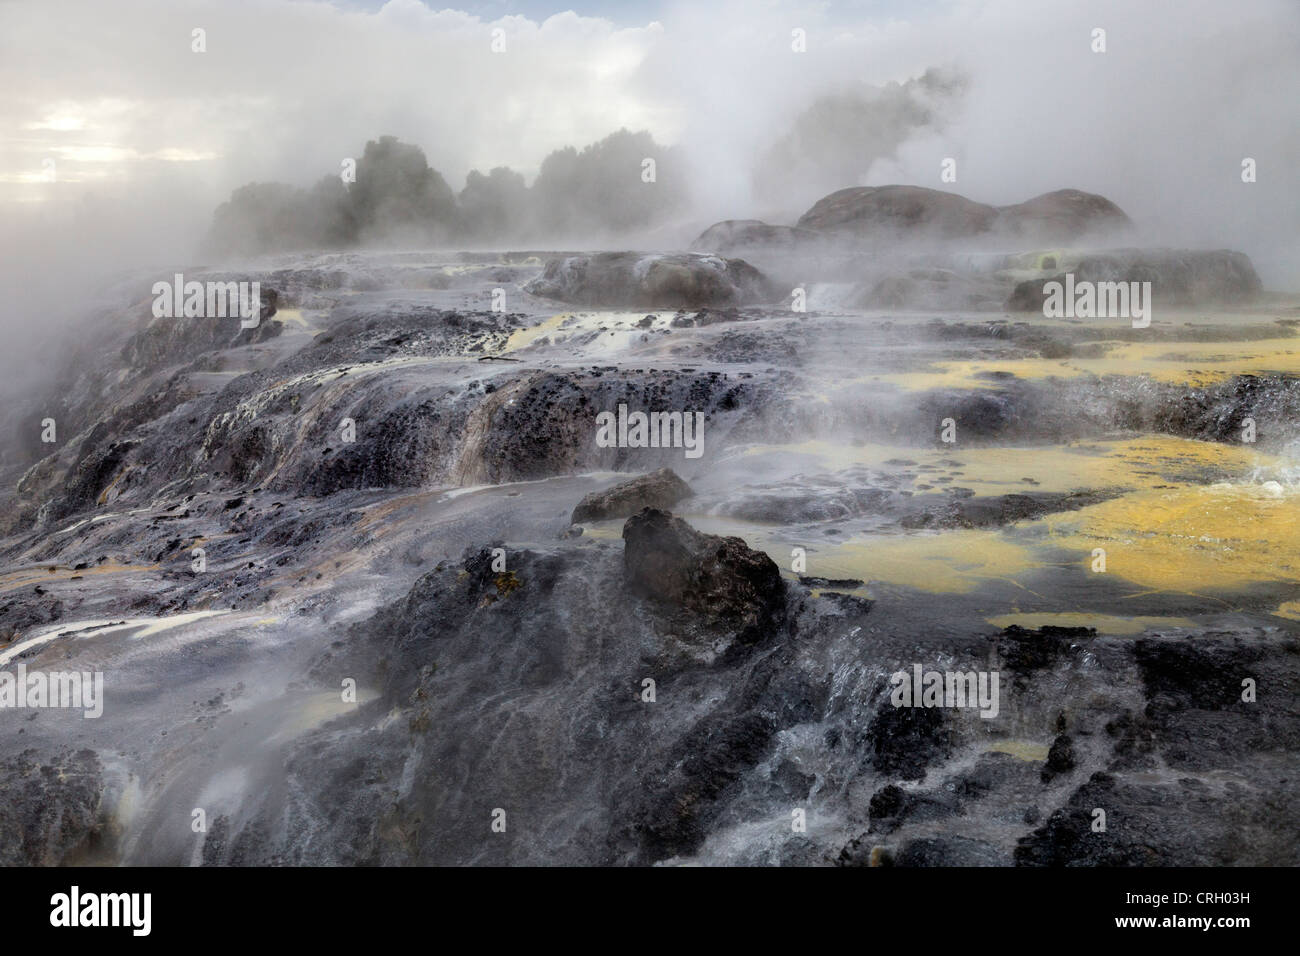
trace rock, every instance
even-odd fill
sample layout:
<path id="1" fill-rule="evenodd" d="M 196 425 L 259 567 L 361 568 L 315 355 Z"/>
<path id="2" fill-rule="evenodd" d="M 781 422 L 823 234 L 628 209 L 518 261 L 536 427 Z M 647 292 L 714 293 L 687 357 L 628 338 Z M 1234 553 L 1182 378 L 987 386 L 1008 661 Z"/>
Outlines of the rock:
<path id="1" fill-rule="evenodd" d="M 675 315 L 671 322 L 672 328 L 680 328 L 703 327 L 720 323 L 741 321 L 743 317 L 738 309 L 716 309 L 704 308 L 693 314 L 682 312 Z"/>
<path id="2" fill-rule="evenodd" d="M 1010 238 L 1040 241 L 1071 242 L 1093 233 L 1112 232 L 1132 224 L 1120 207 L 1104 197 L 1071 189 L 1047 193 L 1015 205 L 999 207 L 977 202 L 955 193 L 916 186 L 890 185 L 877 187 L 856 187 L 840 190 L 822 198 L 798 220 L 797 227 L 804 230 L 879 239 L 901 236 L 941 239 L 957 239 L 995 233 Z"/>
<path id="3" fill-rule="evenodd" d="M 1238 460 L 1111 443 L 1119 435 L 1241 442 L 1243 418 L 1253 418 L 1271 455 L 1298 437 L 1300 381 L 1232 358 L 1267 354 L 1300 323 L 1290 303 L 1243 316 L 1190 315 L 1138 334 L 1093 323 L 1033 323 L 951 316 L 902 322 L 837 314 L 840 302 L 867 273 L 847 275 L 804 321 L 768 309 L 692 308 L 644 309 L 563 332 L 572 349 L 535 350 L 515 364 L 473 365 L 481 356 L 513 357 L 509 336 L 543 316 L 445 310 L 505 281 L 494 252 L 444 296 L 362 292 L 262 346 L 143 369 L 119 361 L 128 326 L 49 381 L 50 396 L 6 406 L 4 472 L 29 474 L 17 512 L 55 517 L 4 542 L 7 564 L 22 571 L 0 601 L 0 641 L 59 621 L 67 636 L 26 652 L 29 668 L 129 670 L 137 684 L 164 692 L 111 695 L 108 721 L 90 722 L 95 753 L 129 755 L 104 769 L 55 745 L 87 725 L 76 714 L 16 714 L 0 755 L 0 862 L 178 865 L 196 857 L 188 837 L 112 841 L 113 811 L 140 766 L 140 807 L 166 807 L 168 781 L 252 766 L 258 782 L 210 816 L 198 861 L 208 865 L 803 865 L 843 861 L 897 864 L 1009 862 L 1022 835 L 1024 863 L 1146 862 L 1284 865 L 1297 858 L 1300 650 L 1295 623 L 1274 612 L 1294 597 L 1287 549 L 1265 534 L 1237 589 L 1197 580 L 1196 567 L 1164 594 L 1057 554 L 1017 579 L 1042 600 L 998 579 L 938 596 L 886 570 L 873 609 L 849 575 L 877 577 L 835 561 L 835 543 L 899 538 L 900 524 L 992 528 L 1093 502 L 1110 491 L 1111 469 L 1084 469 L 1103 489 L 1069 494 L 1051 456 L 1005 469 L 1006 485 L 991 495 L 979 461 L 998 447 L 1071 448 L 1098 463 L 1117 454 L 1146 473 L 1137 490 L 1169 483 L 1172 501 L 1250 504 L 1285 519 L 1284 487 L 1247 480 Z M 670 587 L 635 598 L 624 574 L 639 545 L 568 527 L 574 474 L 616 469 L 598 490 L 683 461 L 659 449 L 605 448 L 593 441 L 595 416 L 624 402 L 631 409 L 700 409 L 709 417 L 713 468 L 691 512 L 771 523 L 774 559 L 806 545 L 810 575 L 785 593 L 762 555 L 688 529 L 642 529 L 642 572 L 652 543 Z M 1019 358 L 1100 356 L 1118 341 L 1147 341 L 1177 357 L 1186 342 L 1224 344 L 1187 352 L 1186 364 L 1231 375 L 1214 385 L 1141 376 L 1016 377 Z M 1000 670 L 1001 714 L 991 722 L 969 709 L 892 708 L 885 675 L 919 663 L 947 671 Z M 151 655 L 127 635 L 72 630 L 76 621 L 160 618 L 212 606 L 212 575 L 192 570 L 192 542 L 222 574 L 220 604 L 243 613 L 184 624 Z M 1143 634 L 998 628 L 987 621 L 1012 608 L 1142 616 Z M 365 694 L 321 725 L 294 719 L 302 703 L 280 686 L 334 687 L 351 675 Z M 1005 285 L 1069 268 L 1069 248 L 1014 262 L 971 256 Z M 871 376 L 975 357 L 990 375 L 921 377 L 905 393 Z M 956 249 L 910 272 L 923 291 L 963 285 Z M 294 610 L 273 650 L 243 639 L 246 623 L 281 607 Z M 484 839 L 485 796 L 509 811 L 511 839 Z M 781 447 L 820 437 L 846 452 L 789 461 Z M 1038 551 L 1061 524 L 1045 521 L 1005 537 Z M 444 495 L 432 489 L 555 478 L 486 494 Z M 35 427 L 47 413 L 58 420 L 60 442 L 48 448 Z M 1066 765 L 1065 733 L 1077 765 L 1044 787 L 1040 773 Z M 747 625 L 766 600 L 780 626 Z M 937 436 L 945 416 L 959 425 L 955 449 Z M 260 748 L 244 716 L 277 733 Z M 808 809 L 807 832 L 791 831 L 791 809 Z M 356 273 L 353 255 L 317 260 Z M 355 442 L 340 440 L 342 416 L 354 418 Z M 653 310 L 652 332 L 628 329 Z M 323 293 L 342 286 L 316 269 Z M 1201 496 L 1192 485 L 1233 481 Z M 1156 521 L 1156 536 L 1187 530 Z M 742 459 L 757 442 L 778 448 Z M 163 726 L 159 740 L 132 730 Z"/>
<path id="4" fill-rule="evenodd" d="M 1066 274 L 1072 274 L 1075 282 L 1151 282 L 1152 307 L 1156 312 L 1165 307 L 1248 302 L 1261 294 L 1262 284 L 1248 256 L 1231 250 L 1206 251 L 1166 249 L 1116 249 L 1075 256 L 1064 255 L 1055 263 L 1057 272 L 1020 282 L 1013 290 L 1005 308 L 1014 311 L 1041 311 L 1047 294 L 1043 289 L 1048 282 L 1066 283 Z"/>
<path id="5" fill-rule="evenodd" d="M 83 865 L 98 863 L 94 852 L 110 850 L 111 826 L 104 804 L 105 789 L 104 768 L 94 751 L 87 749 L 43 753 L 29 748 L 0 762 L 0 788 L 6 796 L 0 804 L 0 866 L 38 866 Z"/>
<path id="6" fill-rule="evenodd" d="M 1113 496 L 1104 492 L 1014 494 L 992 497 L 957 497 L 965 489 L 951 488 L 947 499 L 935 504 L 931 496 L 919 496 L 907 499 L 913 510 L 899 518 L 899 526 L 909 529 L 934 528 L 970 528 L 999 527 L 1048 514 L 1081 509 Z"/>
<path id="7" fill-rule="evenodd" d="M 1041 241 L 1070 242 L 1090 234 L 1117 231 L 1132 225 L 1132 221 L 1116 204 L 1102 196 L 1073 189 L 1064 189 L 1040 195 L 1019 204 L 1000 208 L 996 228 L 1005 234 Z"/>
<path id="8" fill-rule="evenodd" d="M 776 564 L 764 553 L 750 549 L 742 539 L 701 533 L 679 518 L 663 510 L 648 508 L 629 518 L 624 527 L 624 580 L 630 590 L 640 597 L 707 616 L 738 630 L 741 643 L 753 643 L 772 630 L 784 617 L 785 588 Z"/>
<path id="9" fill-rule="evenodd" d="M 680 254 L 666 255 L 619 252 L 572 256 L 549 261 L 542 274 L 524 287 L 530 294 L 580 305 L 639 308 L 693 308 L 747 304 L 769 300 L 773 294 L 764 275 L 746 261 L 710 255 Z"/>
<path id="10" fill-rule="evenodd" d="M 812 230 L 789 226 L 768 224 L 758 220 L 726 220 L 714 224 L 704 231 L 691 245 L 691 251 L 724 254 L 746 249 L 792 249 L 818 243 L 822 237 Z"/>
<path id="11" fill-rule="evenodd" d="M 1060 774 L 1067 773 L 1075 768 L 1076 761 L 1072 738 L 1063 734 L 1057 736 L 1050 747 L 1046 762 L 1041 774 L 1042 782 L 1048 782 Z"/>
<path id="12" fill-rule="evenodd" d="M 889 784 L 874 793 L 869 802 L 869 814 L 872 819 L 896 817 L 901 813 L 907 802 L 908 793 L 894 784 Z"/>
<path id="13" fill-rule="evenodd" d="M 690 487 L 670 469 L 666 468 L 619 484 L 606 490 L 587 494 L 573 511 L 570 521 L 573 526 L 583 522 L 627 517 L 645 508 L 669 509 L 679 501 L 692 495 Z"/>
<path id="14" fill-rule="evenodd" d="M 860 579 L 830 579 L 824 577 L 799 575 L 800 583 L 812 588 L 854 588 L 863 586 L 865 582 Z"/>
<path id="15" fill-rule="evenodd" d="M 894 855 L 892 865 L 900 867 L 932 867 L 941 866 L 978 867 L 1005 866 L 1010 864 L 1009 854 L 989 842 L 955 835 L 910 840 Z"/>
<path id="16" fill-rule="evenodd" d="M 1206 787 L 1172 786 L 1128 780 L 1106 773 L 1096 773 L 1039 827 L 1019 840 L 1013 856 L 1017 866 L 1222 866 L 1230 859 L 1255 865 L 1280 865 L 1285 861 L 1267 841 L 1243 848 L 1230 834 L 1242 811 L 1237 806 L 1225 813 L 1225 808 Z M 1100 809 L 1106 812 L 1106 830 L 1093 829 Z"/>
<path id="17" fill-rule="evenodd" d="M 887 695 L 870 723 L 867 733 L 873 744 L 872 766 L 877 772 L 906 780 L 918 780 L 924 777 L 927 767 L 933 762 L 948 756 L 952 750 L 951 734 L 939 709 L 894 706 Z"/>
<path id="18" fill-rule="evenodd" d="M 224 317 L 165 317 L 155 318 L 126 342 L 121 354 L 128 364 L 139 369 L 151 369 L 175 363 L 189 363 L 199 354 L 267 341 L 281 333 L 283 327 L 280 321 L 268 321 L 277 313 L 278 293 L 274 288 L 263 288 L 261 292 L 261 308 L 258 326 L 243 329 L 239 315 Z"/>
<path id="19" fill-rule="evenodd" d="M 996 223 L 998 214 L 995 208 L 952 193 L 918 186 L 889 185 L 878 187 L 856 187 L 840 190 L 821 199 L 797 221 L 797 226 L 802 229 L 858 236 L 886 238 L 893 234 L 924 235 L 931 238 L 963 238 L 987 233 Z"/>
<path id="20" fill-rule="evenodd" d="M 1144 685 L 1149 699 L 1148 712 L 1156 716 L 1198 709 L 1213 710 L 1241 709 L 1241 676 L 1254 673 L 1263 654 L 1262 649 L 1240 641 L 1224 640 L 1198 645 L 1164 639 L 1141 639 L 1134 644 L 1134 657 L 1140 667 Z"/>
<path id="21" fill-rule="evenodd" d="M 1014 624 L 1003 629 L 1000 635 L 993 639 L 1004 670 L 1012 674 L 1017 687 L 1024 686 L 1030 675 L 1038 671 L 1054 667 L 1061 661 L 1075 656 L 1083 645 L 1094 640 L 1098 634 L 1094 628 L 1047 625 L 1037 629 L 1026 629 Z"/>

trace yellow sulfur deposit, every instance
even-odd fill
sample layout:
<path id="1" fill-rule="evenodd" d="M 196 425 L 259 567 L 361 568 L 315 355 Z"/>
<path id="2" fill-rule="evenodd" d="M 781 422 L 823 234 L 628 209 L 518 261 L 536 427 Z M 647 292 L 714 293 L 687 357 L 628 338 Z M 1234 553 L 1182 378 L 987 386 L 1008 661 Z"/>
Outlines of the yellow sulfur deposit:
<path id="1" fill-rule="evenodd" d="M 1204 386 L 1220 382 L 1239 374 L 1261 374 L 1272 372 L 1300 374 L 1300 339 L 1289 337 L 1245 342 L 1113 342 L 1099 343 L 1108 349 L 1103 357 L 1056 359 L 1033 358 L 938 362 L 927 371 L 871 376 L 875 380 L 891 383 L 912 391 L 943 387 L 982 388 L 996 387 L 999 383 L 988 377 L 991 373 L 1008 373 L 1024 379 L 1071 378 L 1092 375 L 1148 376 L 1156 381 Z"/>
<path id="2" fill-rule="evenodd" d="M 1199 594 L 1214 591 L 1245 589 L 1258 582 L 1300 583 L 1300 490 L 1285 489 L 1273 482 L 1263 485 L 1241 483 L 1137 492 L 1075 512 L 1045 516 L 1042 521 L 1053 545 L 1079 551 L 1081 563 L 1097 546 L 1106 550 L 1107 572 L 1154 590 Z"/>

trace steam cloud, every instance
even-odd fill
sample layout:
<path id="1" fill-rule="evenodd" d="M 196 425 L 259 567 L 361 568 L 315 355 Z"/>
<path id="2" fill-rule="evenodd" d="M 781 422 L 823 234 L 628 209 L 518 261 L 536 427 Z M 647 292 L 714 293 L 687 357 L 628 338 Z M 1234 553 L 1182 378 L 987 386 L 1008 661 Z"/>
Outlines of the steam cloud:
<path id="1" fill-rule="evenodd" d="M 132 263 L 170 269 L 196 253 L 215 209 L 243 184 L 279 182 L 305 190 L 383 133 L 420 147 L 454 193 L 466 192 L 466 175 L 507 166 L 496 187 L 532 186 L 548 154 L 597 142 L 618 129 L 641 131 L 681 152 L 692 205 L 642 244 L 681 244 L 716 219 L 752 217 L 791 223 L 825 187 L 900 182 L 951 189 L 982 202 L 1006 205 L 1061 186 L 1101 193 L 1119 204 L 1143 230 L 1142 242 L 1239 248 L 1253 258 L 1267 287 L 1300 289 L 1300 121 L 1300 10 L 1292 0 L 1151 0 L 1067 0 L 1046 10 L 1030 0 L 940 3 L 919 7 L 667 3 L 656 22 L 624 26 L 566 11 L 539 22 L 515 15 L 495 19 L 398 0 L 373 10 L 320 2 L 280 2 L 22 0 L 0 6 L 0 202 L 1 207 L 0 331 L 49 322 L 82 281 Z M 488 216 L 498 190 L 470 181 L 466 210 Z M 1238 172 L 1245 156 L 1258 162 L 1259 182 L 1243 185 Z M 1108 52 L 1093 53 L 1088 38 L 1096 26 L 1107 30 Z M 940 162 L 957 159 L 958 181 L 940 183 Z M 190 51 L 195 26 L 207 30 L 207 53 Z M 791 51 L 794 29 L 806 31 L 807 53 Z M 492 29 L 503 30 L 506 52 L 491 52 Z"/>

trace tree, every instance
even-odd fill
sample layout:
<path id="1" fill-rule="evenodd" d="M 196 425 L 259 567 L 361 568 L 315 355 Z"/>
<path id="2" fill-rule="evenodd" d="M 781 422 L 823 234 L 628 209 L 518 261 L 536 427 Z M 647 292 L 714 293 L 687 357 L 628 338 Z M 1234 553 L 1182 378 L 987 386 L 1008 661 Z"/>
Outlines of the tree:
<path id="1" fill-rule="evenodd" d="M 523 176 L 505 167 L 495 167 L 486 176 L 474 169 L 468 174 L 465 187 L 459 195 L 460 213 L 467 237 L 489 241 L 518 237 L 528 225 L 531 211 L 531 196 Z"/>
<path id="2" fill-rule="evenodd" d="M 418 146 L 400 142 L 395 136 L 383 136 L 379 140 L 368 142 L 357 166 L 357 178 L 350 188 L 351 205 L 361 239 L 395 237 L 441 240 L 449 238 L 459 231 L 459 216 L 454 194 L 441 175 L 428 166 L 424 153 Z"/>
<path id="3" fill-rule="evenodd" d="M 633 133 L 623 128 L 579 152 L 570 147 L 553 152 L 546 159 L 533 186 L 540 226 L 545 234 L 553 236 L 618 233 L 648 227 L 682 206 L 687 198 L 679 154 L 675 149 L 660 147 L 647 131 Z M 646 160 L 654 160 L 654 180 L 648 183 L 643 175 Z"/>
<path id="4" fill-rule="evenodd" d="M 252 183 L 236 189 L 228 202 L 217 208 L 208 240 L 209 246 L 218 253 L 255 254 L 303 245 L 306 240 L 303 229 L 306 216 L 306 205 L 302 191 L 284 183 Z"/>

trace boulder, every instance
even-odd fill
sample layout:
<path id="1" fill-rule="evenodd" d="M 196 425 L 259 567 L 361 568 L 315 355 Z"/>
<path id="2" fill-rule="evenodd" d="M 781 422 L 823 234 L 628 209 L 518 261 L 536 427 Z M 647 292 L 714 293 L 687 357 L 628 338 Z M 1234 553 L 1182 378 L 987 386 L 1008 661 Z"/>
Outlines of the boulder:
<path id="1" fill-rule="evenodd" d="M 633 252 L 619 252 L 572 256 L 548 261 L 542 274 L 527 284 L 524 289 L 531 294 L 577 305 L 638 308 L 693 308 L 750 304 L 772 299 L 772 290 L 761 272 L 743 260 L 696 254 L 645 254 Z"/>
<path id="2" fill-rule="evenodd" d="M 753 643 L 772 632 L 785 616 L 785 588 L 776 564 L 766 554 L 749 548 L 741 538 L 703 534 L 665 510 L 648 508 L 629 518 L 624 526 L 624 580 L 631 593 L 657 603 L 687 611 L 736 630 L 741 643 Z"/>
<path id="3" fill-rule="evenodd" d="M 574 525 L 584 522 L 627 517 L 647 508 L 669 509 L 679 501 L 690 496 L 693 490 L 670 469 L 665 468 L 618 484 L 611 488 L 587 494 L 573 511 L 570 521 Z"/>
<path id="4" fill-rule="evenodd" d="M 1067 273 L 1073 274 L 1075 282 L 1133 282 L 1150 281 L 1154 308 L 1243 303 L 1254 299 L 1262 290 L 1262 284 L 1248 256 L 1229 250 L 1117 249 L 1084 254 L 1076 257 L 1066 256 L 1054 263 L 1059 271 L 1023 281 L 1016 285 L 1006 306 L 1012 311 L 1040 311 L 1046 296 L 1044 286 L 1053 280 L 1065 285 Z"/>
<path id="5" fill-rule="evenodd" d="M 916 186 L 892 185 L 876 187 L 857 187 L 840 190 L 821 199 L 796 223 L 800 229 L 872 240 L 906 236 L 931 239 L 961 239 L 990 234 L 1005 238 L 1046 242 L 1072 242 L 1089 235 L 1116 231 L 1132 224 L 1127 215 L 1114 203 L 1102 196 L 1071 189 L 1053 191 L 1015 205 L 998 207 L 971 200 L 955 193 Z"/>
<path id="6" fill-rule="evenodd" d="M 1045 242 L 1070 242 L 1090 234 L 1118 231 L 1132 225 L 1131 219 L 1116 204 L 1102 196 L 1073 189 L 1064 189 L 1043 194 L 1016 205 L 1001 207 L 998 211 L 997 230 L 1005 234 Z"/>
<path id="7" fill-rule="evenodd" d="M 957 194 L 918 186 L 889 185 L 877 187 L 856 187 L 840 190 L 821 199 L 797 221 L 798 228 L 864 238 L 885 238 L 904 233 L 921 237 L 950 239 L 976 236 L 990 231 L 997 221 L 998 212 L 994 207 L 973 201 Z"/>

